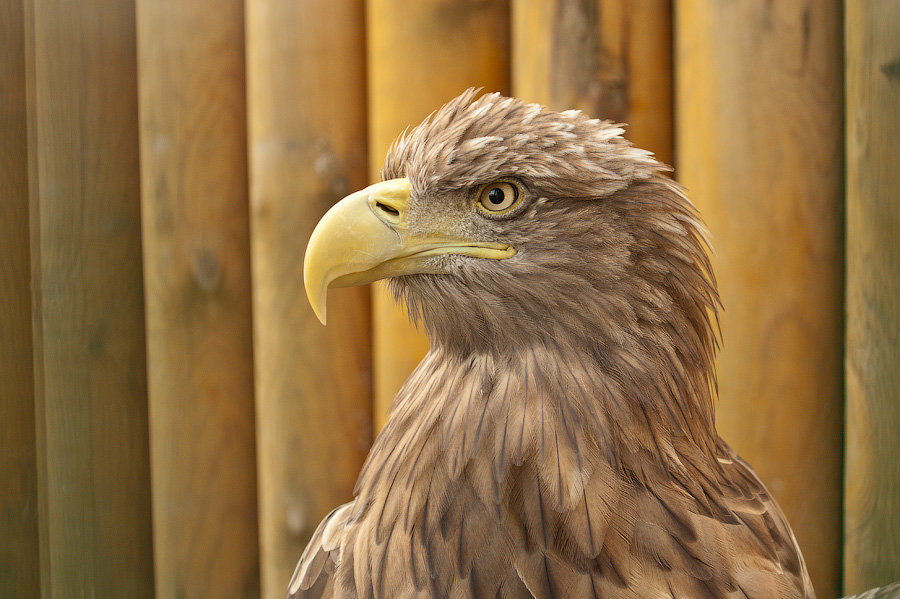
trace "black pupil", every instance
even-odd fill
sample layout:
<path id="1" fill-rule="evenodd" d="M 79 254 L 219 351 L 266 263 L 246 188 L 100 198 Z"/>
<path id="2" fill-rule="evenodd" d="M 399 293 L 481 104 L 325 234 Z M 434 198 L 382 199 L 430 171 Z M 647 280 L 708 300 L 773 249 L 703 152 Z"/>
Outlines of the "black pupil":
<path id="1" fill-rule="evenodd" d="M 495 205 L 500 205 L 504 202 L 505 198 L 505 193 L 502 189 L 494 187 L 490 190 L 488 194 L 488 198 L 491 203 Z"/>

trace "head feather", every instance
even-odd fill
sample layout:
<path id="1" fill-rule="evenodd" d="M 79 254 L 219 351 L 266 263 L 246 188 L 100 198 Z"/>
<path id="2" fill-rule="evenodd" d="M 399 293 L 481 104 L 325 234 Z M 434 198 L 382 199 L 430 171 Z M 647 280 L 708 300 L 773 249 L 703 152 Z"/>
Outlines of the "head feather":
<path id="1" fill-rule="evenodd" d="M 636 148 L 622 137 L 623 128 L 609 122 L 591 118 L 576 109 L 558 113 L 545 107 L 492 93 L 478 97 L 479 90 L 471 88 L 425 119 L 419 126 L 405 132 L 389 149 L 382 171 L 382 178 L 408 177 L 415 194 L 439 193 L 471 186 L 493 179 L 513 176 L 527 178 L 541 191 L 551 196 L 578 199 L 594 199 L 612 194 L 635 181 L 644 180 L 664 168 L 649 152 Z"/>

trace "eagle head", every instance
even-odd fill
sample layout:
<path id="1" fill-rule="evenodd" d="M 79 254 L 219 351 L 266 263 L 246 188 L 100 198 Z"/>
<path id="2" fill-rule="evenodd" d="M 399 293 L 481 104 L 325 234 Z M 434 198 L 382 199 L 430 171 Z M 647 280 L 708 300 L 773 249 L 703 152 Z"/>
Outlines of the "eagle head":
<path id="1" fill-rule="evenodd" d="M 305 260 L 305 282 L 311 305 L 324 323 L 327 287 L 361 284 L 384 278 L 415 320 L 420 318 L 433 344 L 454 352 L 511 352 L 533 343 L 551 343 L 610 356 L 625 353 L 629 359 L 656 362 L 664 354 L 684 368 L 711 374 L 716 341 L 714 330 L 718 297 L 706 250 L 705 231 L 697 213 L 677 184 L 665 175 L 666 167 L 622 137 L 622 127 L 572 111 L 559 112 L 494 93 L 480 96 L 471 88 L 402 135 L 390 148 L 382 170 L 382 181 L 344 198 L 329 211 L 312 234 Z"/>

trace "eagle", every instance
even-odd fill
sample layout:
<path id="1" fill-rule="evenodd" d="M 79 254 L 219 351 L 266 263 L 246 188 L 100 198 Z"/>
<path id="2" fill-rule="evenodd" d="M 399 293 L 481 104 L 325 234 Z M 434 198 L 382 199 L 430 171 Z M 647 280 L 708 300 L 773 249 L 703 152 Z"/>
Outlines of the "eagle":
<path id="1" fill-rule="evenodd" d="M 430 351 L 402 387 L 359 475 L 352 501 L 335 509 L 317 527 L 289 583 L 287 598 L 400 598 L 543 599 L 566 598 L 815 598 L 801 551 L 782 511 L 755 471 L 718 436 L 714 421 L 719 297 L 708 253 L 708 236 L 698 212 L 662 163 L 624 139 L 622 127 L 572 110 L 563 112 L 470 88 L 401 136 L 387 151 L 381 181 L 344 198 L 328 211 L 312 233 L 304 262 L 304 282 L 313 311 L 325 322 L 327 289 L 387 279 L 394 295 L 429 335 Z"/>

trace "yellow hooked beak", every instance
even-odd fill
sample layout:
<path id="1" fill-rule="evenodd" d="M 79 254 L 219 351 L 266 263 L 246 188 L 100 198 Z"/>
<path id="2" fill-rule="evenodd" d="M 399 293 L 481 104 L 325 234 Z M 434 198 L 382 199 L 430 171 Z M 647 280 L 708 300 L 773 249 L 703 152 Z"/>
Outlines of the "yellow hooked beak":
<path id="1" fill-rule="evenodd" d="M 455 254 L 492 259 L 505 259 L 515 255 L 517 250 L 506 244 L 453 239 L 438 234 L 413 235 L 409 233 L 408 219 L 410 199 L 410 186 L 407 178 L 399 178 L 374 184 L 341 200 L 326 213 L 315 228 L 308 244 L 304 261 L 304 283 L 311 306 L 321 322 L 326 323 L 326 297 L 328 287 L 344 287 L 363 284 L 384 278 L 420 273 L 441 273 L 440 268 L 427 265 L 428 258 L 442 254 Z"/>

